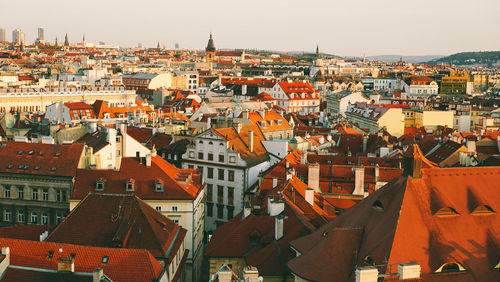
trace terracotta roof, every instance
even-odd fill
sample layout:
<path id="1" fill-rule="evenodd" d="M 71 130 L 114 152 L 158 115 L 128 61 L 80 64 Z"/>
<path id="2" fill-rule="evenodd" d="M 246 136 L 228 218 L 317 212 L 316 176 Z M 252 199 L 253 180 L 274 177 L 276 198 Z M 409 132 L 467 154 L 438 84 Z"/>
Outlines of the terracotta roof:
<path id="1" fill-rule="evenodd" d="M 274 111 L 270 110 L 264 110 L 266 111 L 249 112 L 248 115 L 249 120 L 256 125 L 264 132 L 268 131 L 283 130 L 292 130 L 292 128 L 284 117 Z M 263 126 L 265 122 L 265 127 Z"/>
<path id="2" fill-rule="evenodd" d="M 75 143 L 67 145 L 32 143 L 16 142 L 6 142 L 0 145 L 0 172 L 4 173 L 21 174 L 48 175 L 74 177 L 77 168 L 83 152 L 84 144 L 80 143 Z"/>
<path id="3" fill-rule="evenodd" d="M 89 193 L 52 233 L 47 237 L 46 241 L 90 246 L 138 249 L 146 249 L 153 255 L 157 257 L 167 257 L 170 262 L 177 252 L 185 236 L 186 230 L 180 227 L 134 195 L 128 194 L 101 194 Z"/>
<path id="4" fill-rule="evenodd" d="M 272 97 L 272 96 L 265 92 L 262 92 L 260 93 L 254 97 L 249 100 L 256 101 L 276 101 L 276 99 Z"/>
<path id="5" fill-rule="evenodd" d="M 175 199 L 180 200 L 191 200 L 195 199 L 202 189 L 200 183 L 200 175 L 196 174 L 196 170 L 183 169 L 179 169 L 164 160 L 159 155 L 152 158 L 151 168 L 141 163 L 135 158 L 122 158 L 121 166 L 119 171 L 111 170 L 79 169 L 76 172 L 76 178 L 71 197 L 73 199 L 84 199 L 89 192 L 112 194 L 134 194 L 143 200 L 163 200 L 167 199 L 171 200 Z M 126 191 L 126 183 L 131 179 L 135 179 L 135 191 Z M 164 191 L 160 192 L 155 192 L 155 183 L 159 180 L 163 181 L 164 185 Z M 104 182 L 104 187 L 103 191 L 96 191 L 96 182 L 100 180 Z"/>
<path id="6" fill-rule="evenodd" d="M 55 226 L 37 225 L 26 225 L 19 223 L 15 225 L 7 227 L 0 227 L 0 238 L 7 238 L 18 239 L 38 241 L 40 240 L 40 235 L 45 232 L 50 230 Z"/>
<path id="7" fill-rule="evenodd" d="M 116 115 L 111 110 L 108 106 L 106 102 L 102 100 L 96 100 L 92 106 L 94 112 L 97 119 L 103 119 L 105 113 L 109 114 L 109 118 L 116 118 Z"/>
<path id="8" fill-rule="evenodd" d="M 75 253 L 75 272 L 92 273 L 95 268 L 102 268 L 105 275 L 114 281 L 152 281 L 161 275 L 163 268 L 162 266 L 147 250 L 129 249 L 104 248 L 47 242 L 41 242 L 0 238 L 0 247 L 10 247 L 10 265 L 24 267 L 36 268 L 52 270 L 57 270 L 58 259 L 62 257 L 69 257 Z M 106 264 L 102 264 L 104 256 L 108 256 L 108 260 Z M 13 273 L 26 278 L 27 273 Z M 49 251 L 52 251 L 52 257 L 49 259 Z"/>
<path id="9" fill-rule="evenodd" d="M 492 268 L 498 263 L 498 248 L 500 240 L 499 191 L 500 167 L 480 168 L 422 168 L 422 179 L 402 175 L 363 200 L 340 216 L 311 234 L 290 243 L 302 254 L 288 263 L 290 270 L 305 279 L 317 281 L 331 281 L 330 277 L 353 277 L 353 269 L 364 264 L 363 259 L 369 255 L 376 265 L 393 265 L 406 262 L 415 261 L 422 267 L 422 278 L 431 281 L 492 281 L 498 278 L 498 271 Z M 436 274 L 435 271 L 448 262 L 456 262 L 464 266 L 465 272 Z M 382 266 L 381 273 L 388 273 L 390 269 Z M 357 230 L 364 230 L 360 234 Z M 340 234 L 347 232 L 345 236 Z"/>

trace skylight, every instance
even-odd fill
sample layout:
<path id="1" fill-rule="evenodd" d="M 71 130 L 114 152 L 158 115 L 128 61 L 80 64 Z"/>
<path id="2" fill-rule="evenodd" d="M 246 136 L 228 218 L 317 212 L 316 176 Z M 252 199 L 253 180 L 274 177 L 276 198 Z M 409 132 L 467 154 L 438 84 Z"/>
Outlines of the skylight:
<path id="1" fill-rule="evenodd" d="M 52 167 L 51 170 L 52 171 L 56 171 L 56 167 Z"/>
<path id="2" fill-rule="evenodd" d="M 45 152 L 42 151 L 38 153 L 40 154 L 38 155 L 43 156 Z"/>
<path id="3" fill-rule="evenodd" d="M 8 167 L 8 169 L 11 169 L 15 166 L 13 164 L 9 164 Z"/>
<path id="4" fill-rule="evenodd" d="M 35 166 L 34 168 L 35 170 L 39 170 L 40 168 L 40 166 Z"/>
<path id="5" fill-rule="evenodd" d="M 102 259 L 102 264 L 107 264 L 109 259 L 109 257 L 107 256 L 103 256 Z"/>
<path id="6" fill-rule="evenodd" d="M 22 150 L 21 150 L 17 152 L 19 153 L 17 154 L 21 155 L 25 152 Z"/>

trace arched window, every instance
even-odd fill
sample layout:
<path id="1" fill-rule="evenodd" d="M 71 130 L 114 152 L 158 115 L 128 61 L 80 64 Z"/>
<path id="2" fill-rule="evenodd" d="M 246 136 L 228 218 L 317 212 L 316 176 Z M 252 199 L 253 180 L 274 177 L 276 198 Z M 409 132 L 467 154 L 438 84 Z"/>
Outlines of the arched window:
<path id="1" fill-rule="evenodd" d="M 372 257 L 370 256 L 366 256 L 363 260 L 366 264 L 374 266 L 372 265 L 374 265 L 374 261 Z"/>
<path id="2" fill-rule="evenodd" d="M 465 271 L 466 269 L 460 264 L 456 262 L 450 262 L 443 264 L 437 271 L 436 269 L 436 273 L 449 273 Z"/>

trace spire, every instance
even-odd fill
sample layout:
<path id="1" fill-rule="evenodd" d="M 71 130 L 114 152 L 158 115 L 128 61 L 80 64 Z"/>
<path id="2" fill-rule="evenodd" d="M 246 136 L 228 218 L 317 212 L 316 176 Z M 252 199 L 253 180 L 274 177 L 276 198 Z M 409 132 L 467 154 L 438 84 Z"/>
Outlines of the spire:
<path id="1" fill-rule="evenodd" d="M 316 58 L 319 58 L 319 45 L 317 45 L 316 52 Z"/>
<path id="2" fill-rule="evenodd" d="M 158 40 L 157 47 L 158 51 L 160 48 L 160 44 Z"/>
<path id="3" fill-rule="evenodd" d="M 56 36 L 55 41 L 55 45 L 57 48 L 58 44 L 58 39 Z"/>
<path id="4" fill-rule="evenodd" d="M 65 36 L 65 40 L 64 44 L 65 46 L 69 46 L 69 42 L 67 32 Z"/>
<path id="5" fill-rule="evenodd" d="M 206 49 L 207 52 L 215 52 L 216 50 L 213 39 L 212 33 L 210 33 L 210 36 Z"/>

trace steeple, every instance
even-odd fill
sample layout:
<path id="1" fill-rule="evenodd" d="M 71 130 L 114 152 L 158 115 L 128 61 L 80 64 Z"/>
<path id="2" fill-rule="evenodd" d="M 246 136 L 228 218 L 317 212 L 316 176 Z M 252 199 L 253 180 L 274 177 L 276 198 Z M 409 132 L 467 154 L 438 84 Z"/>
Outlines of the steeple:
<path id="1" fill-rule="evenodd" d="M 69 42 L 67 33 L 66 32 L 65 39 L 64 46 L 69 46 Z"/>
<path id="2" fill-rule="evenodd" d="M 316 58 L 319 58 L 319 45 L 317 45 L 316 52 Z"/>
<path id="3" fill-rule="evenodd" d="M 216 50 L 213 39 L 212 34 L 213 33 L 210 33 L 210 37 L 206 48 L 206 62 L 212 62 L 215 58 L 215 54 Z"/>
<path id="4" fill-rule="evenodd" d="M 159 40 L 157 44 L 157 49 L 160 50 L 160 45 Z"/>
<path id="5" fill-rule="evenodd" d="M 82 43 L 83 47 L 86 47 L 86 43 L 85 34 L 83 36 Z"/>
<path id="6" fill-rule="evenodd" d="M 58 39 L 56 36 L 55 41 L 55 45 L 57 48 L 58 44 Z"/>

